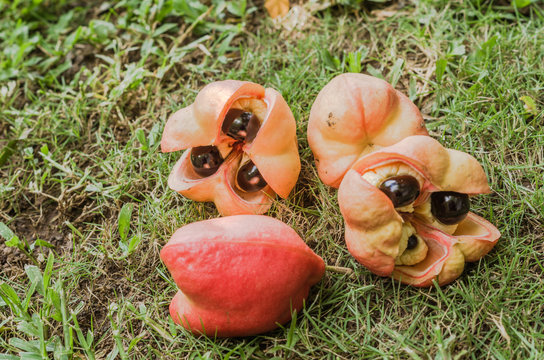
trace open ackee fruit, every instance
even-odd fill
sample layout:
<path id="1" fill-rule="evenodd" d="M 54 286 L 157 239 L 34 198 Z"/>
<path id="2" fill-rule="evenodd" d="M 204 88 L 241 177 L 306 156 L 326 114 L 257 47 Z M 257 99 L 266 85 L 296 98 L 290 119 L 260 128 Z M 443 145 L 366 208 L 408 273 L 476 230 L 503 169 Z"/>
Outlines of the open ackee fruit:
<path id="1" fill-rule="evenodd" d="M 490 192 L 485 173 L 475 158 L 463 152 L 442 147 L 436 140 L 426 136 L 410 136 L 394 145 L 380 149 L 359 159 L 346 174 L 339 188 L 338 198 L 340 209 L 345 221 L 345 239 L 349 251 L 358 261 L 374 273 L 383 276 L 391 276 L 405 283 L 423 287 L 431 285 L 436 277 L 439 285 L 447 284 L 457 278 L 463 271 L 465 262 L 476 261 L 489 252 L 499 239 L 500 234 L 496 227 L 484 219 L 470 212 L 470 196 Z"/>
<path id="2" fill-rule="evenodd" d="M 335 77 L 320 91 L 312 106 L 309 119 L 307 138 L 314 155 L 319 176 L 322 181 L 327 185 L 338 188 L 344 175 L 359 158 L 383 147 L 393 145 L 407 136 L 416 135 L 427 135 L 423 119 L 419 110 L 405 95 L 395 89 L 385 81 L 365 74 L 346 73 Z"/>
<path id="3" fill-rule="evenodd" d="M 297 146 L 295 119 L 283 97 L 276 90 L 246 81 L 226 80 L 212 83 L 204 87 L 198 94 L 193 104 L 179 110 L 170 117 L 164 129 L 161 144 L 161 151 L 166 152 L 188 149 L 175 165 L 168 179 L 169 187 L 194 201 L 213 201 L 221 215 L 248 214 L 262 214 L 268 210 L 276 194 L 283 198 L 287 197 L 297 181 L 300 170 L 300 163 Z"/>

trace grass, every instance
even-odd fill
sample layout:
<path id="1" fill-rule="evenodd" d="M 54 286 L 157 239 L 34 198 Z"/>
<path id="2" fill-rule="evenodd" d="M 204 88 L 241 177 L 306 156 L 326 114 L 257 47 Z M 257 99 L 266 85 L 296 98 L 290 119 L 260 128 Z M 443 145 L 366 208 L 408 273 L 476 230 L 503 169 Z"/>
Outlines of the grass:
<path id="1" fill-rule="evenodd" d="M 387 9 L 380 3 L 349 1 L 314 12 L 301 29 L 291 31 L 273 26 L 259 3 L 213 1 L 213 7 L 183 0 L 127 0 L 95 6 L 75 1 L 22 0 L 15 2 L 0 0 L 0 219 L 4 241 L 0 240 L 0 359 L 33 358 L 191 358 L 335 358 L 538 359 L 544 356 L 544 229 L 544 101 L 544 11 L 538 1 L 519 10 L 508 3 L 480 1 L 423 1 Z M 158 148 L 163 125 L 172 112 L 192 102 L 200 88 L 211 81 L 229 78 L 250 80 L 280 90 L 295 115 L 303 171 L 290 199 L 276 202 L 269 213 L 292 226 L 327 264 L 354 268 L 357 278 L 329 272 L 312 290 L 305 309 L 292 322 L 273 332 L 243 339 L 195 338 L 169 320 L 168 304 L 176 289 L 158 253 L 175 229 L 188 223 L 218 216 L 213 204 L 194 203 L 167 189 L 166 177 L 180 153 L 162 154 Z M 469 264 L 457 282 L 443 288 L 417 289 L 372 275 L 349 255 L 343 242 L 343 226 L 335 192 L 319 182 L 305 134 L 309 109 L 317 93 L 333 76 L 350 70 L 385 77 L 420 106 L 432 135 L 447 146 L 469 152 L 482 162 L 494 193 L 472 201 L 474 210 L 498 226 L 503 236 L 493 251 L 477 263 Z"/>

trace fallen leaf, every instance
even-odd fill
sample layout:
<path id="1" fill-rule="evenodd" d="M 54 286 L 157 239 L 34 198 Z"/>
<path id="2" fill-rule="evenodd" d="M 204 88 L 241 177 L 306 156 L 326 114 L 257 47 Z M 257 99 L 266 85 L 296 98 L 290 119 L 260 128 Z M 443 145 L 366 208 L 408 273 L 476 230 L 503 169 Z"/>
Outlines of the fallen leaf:
<path id="1" fill-rule="evenodd" d="M 264 5 L 268 12 L 271 18 L 275 18 L 279 16 L 284 16 L 289 10 L 289 0 L 266 0 Z"/>

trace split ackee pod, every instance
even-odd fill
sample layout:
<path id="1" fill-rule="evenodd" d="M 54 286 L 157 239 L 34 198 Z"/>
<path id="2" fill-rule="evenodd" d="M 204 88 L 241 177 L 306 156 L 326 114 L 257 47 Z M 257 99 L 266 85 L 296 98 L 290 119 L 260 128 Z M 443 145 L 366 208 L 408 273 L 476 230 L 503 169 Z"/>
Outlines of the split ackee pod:
<path id="1" fill-rule="evenodd" d="M 489 252 L 498 241 L 500 234 L 496 227 L 481 217 L 469 211 L 468 197 L 491 192 L 482 167 L 475 158 L 464 152 L 445 148 L 437 141 L 427 136 L 410 136 L 394 145 L 376 151 L 359 159 L 346 174 L 339 188 L 338 201 L 345 223 L 345 239 L 349 251 L 358 261 L 374 273 L 383 276 L 391 276 L 405 283 L 422 287 L 431 286 L 434 278 L 441 285 L 451 282 L 461 274 L 467 261 L 476 261 Z M 409 204 L 395 205 L 390 195 L 383 191 L 383 183 L 387 180 L 405 179 L 408 175 L 419 186 Z M 402 195 L 403 182 L 397 182 L 395 191 Z M 407 245 L 413 234 L 413 246 Z M 439 203 L 433 199 L 449 199 Z"/>
<path id="2" fill-rule="evenodd" d="M 297 144 L 295 119 L 289 107 L 279 92 L 248 81 L 226 80 L 210 83 L 201 90 L 192 104 L 175 112 L 168 120 L 161 139 L 161 148 L 163 152 L 169 152 L 187 149 L 173 168 L 168 180 L 169 187 L 188 198 L 197 201 L 213 201 L 221 215 L 262 214 L 268 210 L 276 194 L 283 198 L 287 197 L 296 184 L 300 170 L 300 163 Z M 215 159 L 208 153 L 213 163 L 204 163 L 205 168 L 195 170 L 191 154 L 204 148 L 213 151 Z M 241 169 L 250 169 L 246 183 L 248 188 L 244 189 L 239 183 L 245 176 L 239 176 Z"/>

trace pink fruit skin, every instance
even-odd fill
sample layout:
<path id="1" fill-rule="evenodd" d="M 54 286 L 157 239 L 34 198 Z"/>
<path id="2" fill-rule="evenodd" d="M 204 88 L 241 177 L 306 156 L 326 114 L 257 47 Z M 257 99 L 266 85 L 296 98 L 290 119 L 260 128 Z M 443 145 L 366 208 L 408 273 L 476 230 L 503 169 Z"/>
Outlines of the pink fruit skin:
<path id="1" fill-rule="evenodd" d="M 238 215 L 192 223 L 177 230 L 161 252 L 161 258 L 171 273 L 179 289 L 170 306 L 170 313 L 174 321 L 196 334 L 221 337 L 249 336 L 269 331 L 290 320 L 292 311 L 301 309 L 312 285 L 318 282 L 324 275 L 325 264 L 290 227 L 278 220 L 269 217 L 256 215 Z"/>
<path id="2" fill-rule="evenodd" d="M 188 198 L 197 201 L 213 201 L 222 216 L 246 214 L 263 214 L 269 209 L 276 195 L 286 199 L 296 184 L 301 168 L 297 144 L 295 119 L 287 103 L 278 91 L 247 81 L 225 80 L 211 83 L 204 87 L 197 96 L 194 103 L 175 112 L 166 123 L 161 140 L 161 148 L 163 152 L 169 152 L 188 149 L 174 166 L 168 181 L 169 187 Z M 231 153 L 229 160 L 224 162 L 215 174 L 202 178 L 193 171 L 189 156 L 191 148 L 209 145 L 225 147 L 233 144 L 235 140 L 222 133 L 221 127 L 226 114 L 233 104 L 239 99 L 249 99 L 262 100 L 266 105 L 266 114 L 254 140 Z M 250 194 L 243 194 L 236 188 L 234 180 L 243 155 L 252 160 L 268 185 L 261 191 Z"/>
<path id="3" fill-rule="evenodd" d="M 327 185 L 338 188 L 345 174 L 360 157 L 386 146 L 393 145 L 409 135 L 428 135 L 421 113 L 408 97 L 396 90 L 386 81 L 365 74 L 345 73 L 335 77 L 320 91 L 312 106 L 309 118 L 307 136 L 309 145 L 314 155 L 319 177 Z"/>

